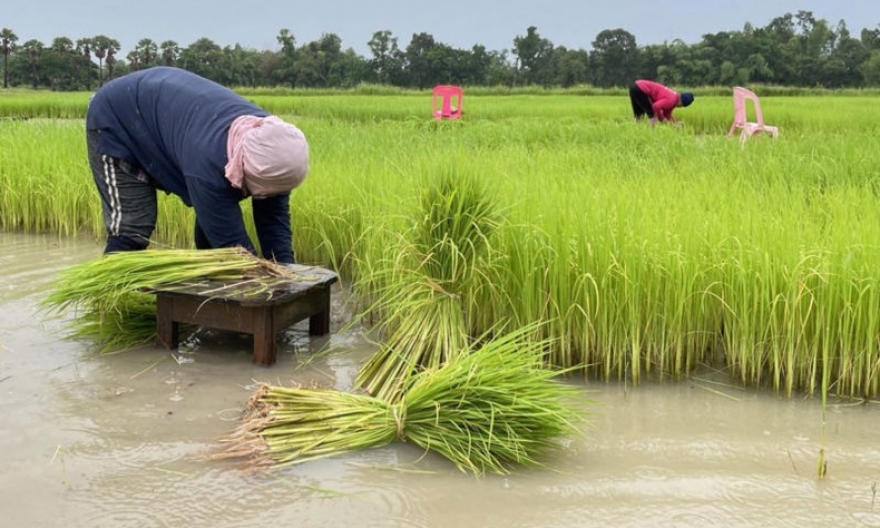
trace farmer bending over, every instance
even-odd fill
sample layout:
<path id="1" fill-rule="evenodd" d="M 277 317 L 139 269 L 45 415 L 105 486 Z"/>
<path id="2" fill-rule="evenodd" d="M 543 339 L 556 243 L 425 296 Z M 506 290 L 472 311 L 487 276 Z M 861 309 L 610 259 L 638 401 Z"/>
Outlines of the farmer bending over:
<path id="1" fill-rule="evenodd" d="M 640 121 L 645 116 L 649 116 L 652 126 L 659 122 L 665 122 L 676 123 L 672 111 L 677 107 L 688 107 L 694 100 L 694 95 L 689 92 L 679 93 L 661 84 L 648 80 L 637 80 L 629 90 L 633 111 L 636 122 Z"/>
<path id="2" fill-rule="evenodd" d="M 273 116 L 229 89 L 184 70 L 167 67 L 157 67 L 131 73 L 107 83 L 96 92 L 89 105 L 86 124 L 89 162 L 102 200 L 102 207 L 108 238 L 104 253 L 145 249 L 149 244 L 157 219 L 157 189 L 177 196 L 195 211 L 195 245 L 200 249 L 241 246 L 256 254 L 255 246 L 247 234 L 239 201 L 252 196 L 253 218 L 263 257 L 281 263 L 294 263 L 289 203 L 291 190 L 302 184 L 309 170 L 309 147 L 303 133 L 296 127 Z"/>

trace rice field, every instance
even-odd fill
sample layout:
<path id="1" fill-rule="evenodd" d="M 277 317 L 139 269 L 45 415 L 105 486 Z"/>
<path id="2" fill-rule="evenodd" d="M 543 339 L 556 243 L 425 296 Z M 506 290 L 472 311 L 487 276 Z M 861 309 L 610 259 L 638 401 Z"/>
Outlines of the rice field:
<path id="1" fill-rule="evenodd" d="M 491 203 L 492 231 L 480 234 L 481 248 L 466 267 L 447 259 L 431 279 L 436 295 L 459 308 L 462 326 L 471 337 L 533 325 L 541 329 L 535 339 L 553 338 L 546 361 L 604 380 L 681 379 L 699 364 L 713 364 L 744 385 L 771 386 L 786 396 L 827 392 L 860 399 L 880 392 L 880 112 L 875 95 L 762 96 L 765 119 L 782 130 L 780 139 L 756 138 L 744 145 L 725 136 L 733 117 L 732 96 L 698 93 L 695 105 L 675 112 L 686 123 L 682 128 L 634 125 L 625 95 L 467 94 L 462 122 L 435 122 L 430 115 L 430 95 L 252 94 L 249 98 L 305 130 L 312 148 L 312 173 L 292 199 L 297 259 L 336 268 L 353 284 L 369 313 L 388 319 L 410 305 L 376 305 L 418 260 L 397 258 L 415 247 L 432 260 L 441 246 L 421 242 L 416 228 L 427 216 L 424 194 L 451 181 L 459 186 L 450 191 L 473 197 L 452 214 L 467 214 L 469 205 Z M 86 161 L 84 122 L 88 94 L 18 94 L 0 99 L 0 229 L 102 239 L 100 205 Z M 192 214 L 174 197 L 162 197 L 156 245 L 191 248 Z M 456 240 L 457 254 L 474 239 Z"/>

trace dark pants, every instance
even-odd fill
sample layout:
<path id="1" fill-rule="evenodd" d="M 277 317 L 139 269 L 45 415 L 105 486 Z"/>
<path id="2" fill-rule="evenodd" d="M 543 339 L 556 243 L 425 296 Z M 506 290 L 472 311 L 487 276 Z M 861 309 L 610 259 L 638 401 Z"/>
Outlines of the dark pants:
<path id="1" fill-rule="evenodd" d="M 157 220 L 157 190 L 143 170 L 125 161 L 97 153 L 100 131 L 87 131 L 88 158 L 97 188 L 102 200 L 102 211 L 108 238 L 104 253 L 145 249 L 149 245 Z"/>
<path id="2" fill-rule="evenodd" d="M 635 84 L 630 87 L 629 92 L 634 116 L 636 119 L 640 119 L 646 115 L 650 118 L 654 118 L 654 113 L 651 99 Z"/>

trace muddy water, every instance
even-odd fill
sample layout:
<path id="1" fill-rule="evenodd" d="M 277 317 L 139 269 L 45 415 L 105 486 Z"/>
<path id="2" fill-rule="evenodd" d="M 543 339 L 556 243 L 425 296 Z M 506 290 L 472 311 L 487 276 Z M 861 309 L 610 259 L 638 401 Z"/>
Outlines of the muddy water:
<path id="1" fill-rule="evenodd" d="M 233 428 L 239 411 L 258 380 L 274 383 L 315 382 L 346 390 L 371 347 L 359 332 L 338 333 L 347 316 L 337 301 L 331 338 L 312 338 L 298 325 L 285 334 L 278 364 L 269 369 L 251 365 L 248 338 L 201 330 L 175 354 L 149 346 L 117 355 L 95 356 L 87 344 L 63 340 L 64 323 L 39 317 L 36 307 L 59 270 L 100 255 L 100 247 L 88 241 L 0 233 L 0 479 L 0 520 L 8 527 L 247 527 L 260 525 L 326 527 L 687 527 L 880 526 L 880 437 L 880 405 L 833 402 L 826 415 L 828 479 L 815 479 L 823 415 L 818 401 L 785 400 L 768 393 L 735 388 L 723 374 L 704 373 L 690 382 L 636 387 L 591 383 L 584 387 L 598 403 L 592 427 L 548 463 L 557 470 L 518 470 L 509 476 L 478 479 L 459 473 L 443 460 L 401 444 L 269 474 L 243 474 L 237 464 L 202 459 L 218 447 L 216 440 Z"/>

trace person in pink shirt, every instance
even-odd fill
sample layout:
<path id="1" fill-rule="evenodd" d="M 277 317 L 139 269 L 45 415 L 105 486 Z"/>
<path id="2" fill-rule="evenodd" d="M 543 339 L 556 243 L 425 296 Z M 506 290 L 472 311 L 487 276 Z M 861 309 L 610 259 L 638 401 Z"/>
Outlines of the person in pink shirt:
<path id="1" fill-rule="evenodd" d="M 659 83 L 648 80 L 636 80 L 629 90 L 634 116 L 637 122 L 646 116 L 649 117 L 652 125 L 658 122 L 664 122 L 677 123 L 672 113 L 676 107 L 686 107 L 693 103 L 694 99 L 693 93 L 687 92 L 679 93 Z"/>

